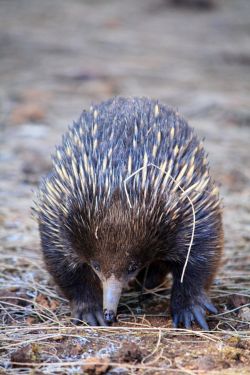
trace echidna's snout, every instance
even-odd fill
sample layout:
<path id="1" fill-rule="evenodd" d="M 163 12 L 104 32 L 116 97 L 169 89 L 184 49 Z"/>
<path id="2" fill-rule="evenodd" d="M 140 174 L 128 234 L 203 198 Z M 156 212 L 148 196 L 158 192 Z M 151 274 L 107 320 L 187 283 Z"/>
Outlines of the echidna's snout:
<path id="1" fill-rule="evenodd" d="M 123 283 L 117 279 L 116 279 L 114 275 L 113 275 L 107 279 L 103 282 L 103 304 L 104 320 L 109 324 L 113 323 L 115 321 L 117 310 L 118 304 L 121 296 L 123 285 Z"/>
<path id="2" fill-rule="evenodd" d="M 113 310 L 109 310 L 105 309 L 103 313 L 104 315 L 104 319 L 107 324 L 113 324 L 111 323 L 115 322 L 116 318 L 116 315 Z"/>

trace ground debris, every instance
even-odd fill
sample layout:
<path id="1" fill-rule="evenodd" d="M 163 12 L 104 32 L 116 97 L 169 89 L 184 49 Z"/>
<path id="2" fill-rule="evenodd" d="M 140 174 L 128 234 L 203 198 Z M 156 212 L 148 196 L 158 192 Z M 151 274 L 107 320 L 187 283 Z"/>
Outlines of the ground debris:
<path id="1" fill-rule="evenodd" d="M 4 302 L 9 303 L 18 307 L 19 306 L 23 306 L 21 307 L 27 306 L 29 305 L 29 301 L 27 299 L 27 295 L 26 295 L 24 290 L 17 289 L 11 290 L 11 288 L 9 288 L 5 290 L 0 290 L 0 300 L 4 305 Z"/>
<path id="2" fill-rule="evenodd" d="M 99 375 L 106 374 L 107 372 L 110 368 L 110 361 L 108 358 L 104 358 L 93 357 L 86 359 L 84 364 L 82 367 L 83 372 L 84 374 L 93 375 Z"/>
<path id="3" fill-rule="evenodd" d="M 250 307 L 246 306 L 248 307 L 244 307 L 240 310 L 239 315 L 239 317 L 243 320 L 249 323 L 250 325 Z"/>
<path id="4" fill-rule="evenodd" d="M 143 359 L 148 353 L 148 351 L 144 349 L 140 348 L 139 344 L 129 342 L 125 342 L 115 357 L 115 359 L 119 362 L 131 363 L 136 364 L 141 363 Z"/>
<path id="5" fill-rule="evenodd" d="M 206 372 L 211 370 L 215 368 L 216 366 L 216 362 L 212 356 L 210 355 L 206 355 L 197 359 L 197 367 L 199 371 L 204 371 Z"/>
<path id="6" fill-rule="evenodd" d="M 60 303 L 58 300 L 49 298 L 43 294 L 41 293 L 39 293 L 34 301 L 43 307 L 51 310 L 54 311 L 59 307 Z"/>
<path id="7" fill-rule="evenodd" d="M 40 362 L 41 358 L 40 348 L 37 344 L 33 343 L 32 344 L 24 346 L 11 353 L 11 362 L 13 367 L 29 367 L 28 363 L 31 363 Z"/>
<path id="8" fill-rule="evenodd" d="M 250 298 L 248 297 L 236 294 L 233 294 L 229 299 L 229 305 L 233 307 L 234 308 L 238 308 L 238 307 L 246 305 L 248 303 L 250 303 Z"/>

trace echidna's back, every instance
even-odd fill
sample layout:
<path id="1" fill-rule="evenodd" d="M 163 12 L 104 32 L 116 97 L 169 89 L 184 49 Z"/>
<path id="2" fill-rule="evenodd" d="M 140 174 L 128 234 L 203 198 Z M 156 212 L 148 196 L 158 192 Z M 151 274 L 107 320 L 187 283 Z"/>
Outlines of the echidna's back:
<path id="1" fill-rule="evenodd" d="M 92 107 L 88 111 L 84 111 L 79 119 L 64 136 L 62 145 L 58 147 L 53 159 L 54 169 L 41 188 L 44 193 L 40 198 L 42 204 L 50 205 L 52 201 L 57 203 L 58 209 L 68 211 L 68 206 L 74 203 L 88 210 L 93 206 L 95 211 L 100 205 L 105 206 L 114 192 L 118 189 L 127 201 L 128 194 L 125 195 L 125 181 L 127 191 L 134 205 L 161 197 L 165 201 L 165 195 L 177 195 L 187 189 L 190 197 L 194 196 L 196 200 L 202 198 L 204 205 L 209 198 L 208 192 L 213 189 L 213 183 L 210 178 L 203 148 L 193 131 L 177 113 L 155 101 L 144 98 L 115 98 Z"/>
<path id="2" fill-rule="evenodd" d="M 199 147 L 197 139 L 192 130 L 187 124 L 177 113 L 155 101 L 144 98 L 133 98 L 129 99 L 120 97 L 104 102 L 97 106 L 92 107 L 90 111 L 85 111 L 66 137 L 64 143 L 63 152 L 69 148 L 73 151 L 77 166 L 83 165 L 82 171 L 88 184 L 94 183 L 101 190 L 104 185 L 109 193 L 122 184 L 126 178 L 140 169 L 144 168 L 133 183 L 137 185 L 137 191 L 154 185 L 155 190 L 162 183 L 163 177 L 159 169 L 168 174 L 168 182 L 165 178 L 165 186 L 171 188 L 172 182 L 182 172 L 183 186 L 196 182 L 205 171 L 203 147 Z M 148 164 L 153 164 L 159 168 L 153 167 L 147 168 Z M 190 172 L 187 179 L 185 181 L 185 172 Z M 157 178 L 161 174 L 161 178 Z M 196 168 L 193 168 L 196 163 Z"/>
<path id="3" fill-rule="evenodd" d="M 157 163 L 172 157 L 172 148 L 178 143 L 186 143 L 191 134 L 191 130 L 183 119 L 178 116 L 173 110 L 159 104 L 155 101 L 144 98 L 132 98 L 130 99 L 119 97 L 102 103 L 96 107 L 92 107 L 90 112 L 83 112 L 77 127 L 83 129 L 83 134 L 82 141 L 89 158 L 93 156 L 93 149 L 91 140 L 97 139 L 97 145 L 96 152 L 103 156 L 112 148 L 113 163 L 116 160 L 120 167 L 124 164 L 127 165 L 128 158 L 131 153 L 133 157 L 134 166 L 138 168 L 142 165 L 145 151 L 148 155 L 153 157 L 153 161 Z M 171 141 L 170 132 L 170 128 L 175 128 L 175 139 Z"/>

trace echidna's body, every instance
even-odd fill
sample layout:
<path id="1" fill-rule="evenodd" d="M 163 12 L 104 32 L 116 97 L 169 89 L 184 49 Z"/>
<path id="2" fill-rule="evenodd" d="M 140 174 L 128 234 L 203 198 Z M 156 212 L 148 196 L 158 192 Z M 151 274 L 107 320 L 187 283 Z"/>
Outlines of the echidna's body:
<path id="1" fill-rule="evenodd" d="M 136 98 L 132 99 L 116 98 L 93 107 L 83 114 L 64 137 L 62 146 L 58 147 L 53 159 L 54 165 L 52 172 L 42 184 L 37 205 L 37 213 L 45 261 L 49 270 L 71 303 L 74 317 L 87 320 L 91 324 L 102 324 L 114 320 L 122 288 L 144 267 L 152 263 L 149 274 L 150 280 L 157 280 L 157 274 L 163 274 L 170 270 L 173 275 L 171 310 L 175 326 L 182 323 L 188 328 L 194 318 L 203 328 L 207 328 L 204 316 L 205 310 L 216 311 L 205 295 L 205 290 L 209 287 L 218 265 L 223 245 L 223 238 L 218 193 L 210 176 L 203 147 L 192 130 L 178 114 L 154 101 Z M 182 284 L 181 278 L 190 243 L 192 244 Z M 103 307 L 105 311 L 103 321 Z"/>

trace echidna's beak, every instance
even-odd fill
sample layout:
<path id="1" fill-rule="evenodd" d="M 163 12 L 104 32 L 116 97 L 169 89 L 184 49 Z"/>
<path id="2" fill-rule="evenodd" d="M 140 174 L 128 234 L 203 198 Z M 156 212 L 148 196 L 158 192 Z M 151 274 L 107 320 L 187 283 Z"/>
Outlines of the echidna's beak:
<path id="1" fill-rule="evenodd" d="M 103 284 L 103 305 L 104 319 L 106 323 L 110 324 L 114 322 L 116 317 L 118 305 L 122 291 L 123 283 L 117 279 L 116 279 L 114 275 L 113 274 L 110 278 L 106 279 L 106 280 Z"/>

